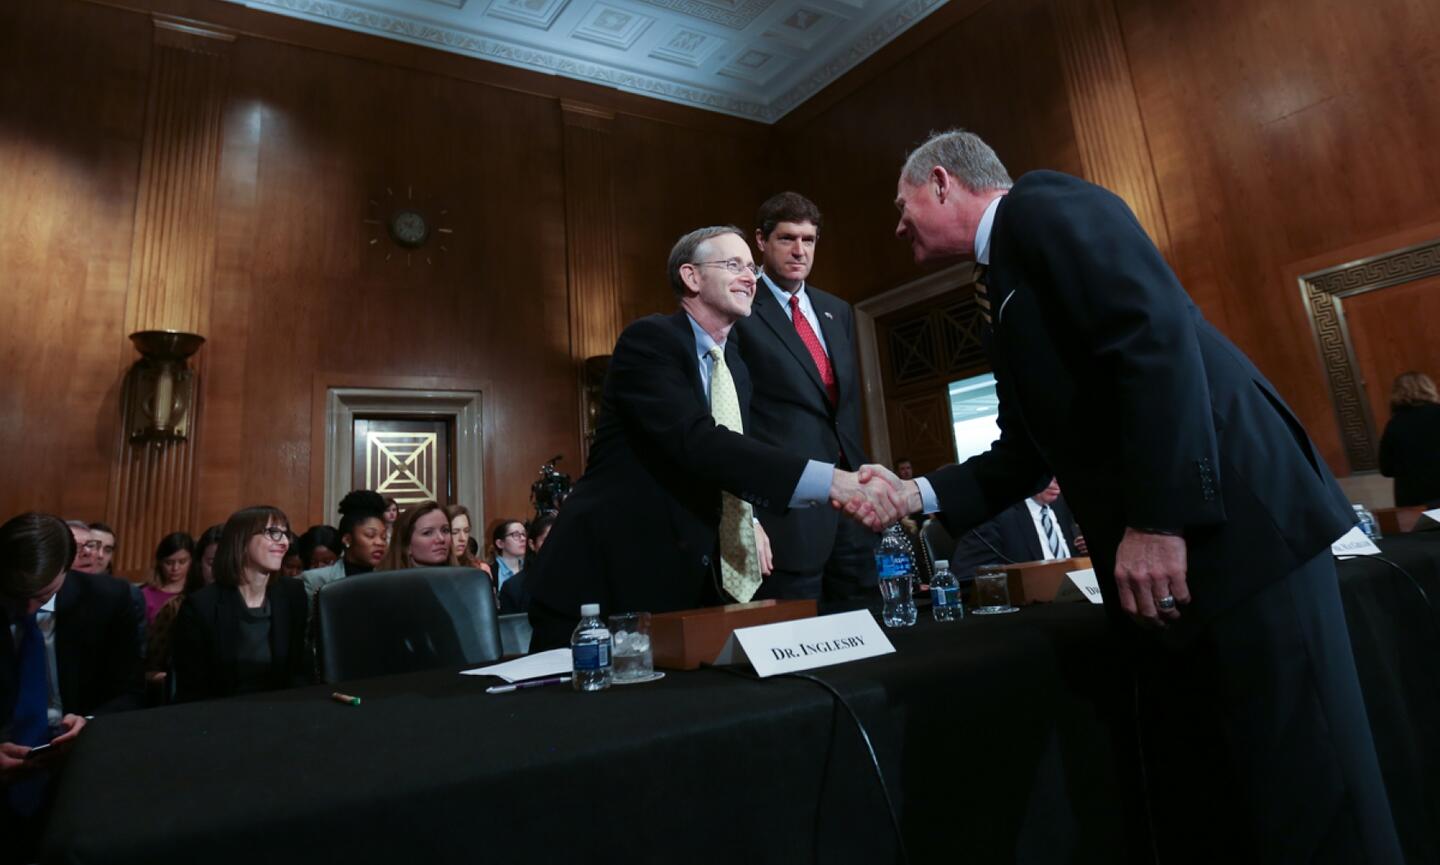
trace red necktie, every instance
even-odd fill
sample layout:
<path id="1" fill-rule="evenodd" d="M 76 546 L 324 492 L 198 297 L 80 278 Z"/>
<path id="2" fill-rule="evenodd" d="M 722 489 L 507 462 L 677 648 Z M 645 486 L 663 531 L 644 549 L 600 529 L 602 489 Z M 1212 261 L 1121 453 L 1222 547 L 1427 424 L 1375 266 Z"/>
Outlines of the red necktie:
<path id="1" fill-rule="evenodd" d="M 822 344 L 799 306 L 799 299 L 795 294 L 791 294 L 789 301 L 792 320 L 799 336 L 807 348 L 818 370 L 829 400 L 832 405 L 838 403 L 838 387 L 833 368 Z"/>

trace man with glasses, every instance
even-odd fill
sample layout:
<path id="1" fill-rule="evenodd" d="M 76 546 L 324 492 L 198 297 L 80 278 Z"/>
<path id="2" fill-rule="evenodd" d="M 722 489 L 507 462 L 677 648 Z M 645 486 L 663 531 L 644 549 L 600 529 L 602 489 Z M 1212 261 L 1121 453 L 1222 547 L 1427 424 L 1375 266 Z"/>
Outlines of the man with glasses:
<path id="1" fill-rule="evenodd" d="M 761 441 L 815 460 L 854 470 L 865 462 L 860 426 L 860 389 L 852 309 L 848 303 L 809 284 L 821 223 L 819 207 L 797 192 L 782 192 L 762 203 L 756 216 L 755 243 L 763 262 L 751 315 L 735 323 L 741 355 L 752 376 L 751 423 L 745 431 Z M 875 534 L 829 508 L 808 508 L 759 515 L 773 546 L 774 571 L 761 588 L 758 597 L 866 600 L 876 593 Z"/>
<path id="2" fill-rule="evenodd" d="M 582 603 L 600 603 L 603 614 L 632 611 L 664 612 L 753 599 L 770 567 L 768 545 L 752 510 L 781 513 L 791 508 L 828 507 L 831 501 L 847 502 L 863 517 L 877 524 L 899 518 L 901 501 L 885 483 L 861 487 L 854 472 L 767 445 L 749 435 L 752 382 L 731 328 L 749 314 L 757 289 L 755 264 L 743 235 L 733 225 L 700 229 L 681 237 L 670 253 L 668 273 L 680 307 L 674 314 L 648 316 L 629 325 L 616 344 L 605 383 L 595 439 L 585 473 L 576 484 L 533 567 L 529 613 L 534 631 L 532 651 L 567 645 Z"/>

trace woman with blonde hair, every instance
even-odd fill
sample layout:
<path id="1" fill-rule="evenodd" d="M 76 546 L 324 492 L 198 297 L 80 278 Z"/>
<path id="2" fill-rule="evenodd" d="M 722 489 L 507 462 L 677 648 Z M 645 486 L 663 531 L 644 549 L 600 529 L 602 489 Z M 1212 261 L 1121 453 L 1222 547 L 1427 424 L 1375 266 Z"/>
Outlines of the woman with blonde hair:
<path id="1" fill-rule="evenodd" d="M 1425 373 L 1410 371 L 1395 378 L 1390 399 L 1392 414 L 1381 439 L 1379 458 L 1381 474 L 1394 478 L 1395 505 L 1399 507 L 1422 505 L 1431 507 L 1440 506 L 1440 395 L 1434 381 Z"/>
<path id="2" fill-rule="evenodd" d="M 451 539 L 451 523 L 444 509 L 437 501 L 427 500 L 416 504 L 397 520 L 383 569 L 389 571 L 420 567 L 457 566 L 457 562 Z"/>

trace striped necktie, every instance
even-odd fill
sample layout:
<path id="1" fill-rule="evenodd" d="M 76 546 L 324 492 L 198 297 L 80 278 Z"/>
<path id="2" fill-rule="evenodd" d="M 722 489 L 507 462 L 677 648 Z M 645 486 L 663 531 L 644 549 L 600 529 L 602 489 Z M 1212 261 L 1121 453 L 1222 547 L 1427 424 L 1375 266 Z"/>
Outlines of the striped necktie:
<path id="1" fill-rule="evenodd" d="M 724 590 L 741 603 L 751 601 L 762 581 L 753 525 L 753 511 L 750 504 L 727 492 L 722 492 L 722 511 L 719 529 L 719 541 L 721 556 L 721 579 Z M 715 422 L 737 433 L 744 432 L 738 396 L 721 347 L 713 346 L 709 351 L 713 364 L 710 379 L 710 405 Z"/>
<path id="2" fill-rule="evenodd" d="M 975 301 L 981 312 L 982 318 L 987 325 L 992 323 L 991 306 L 988 291 L 988 266 L 977 263 L 974 270 L 975 291 L 974 295 Z"/>
<path id="3" fill-rule="evenodd" d="M 1048 559 L 1060 559 L 1060 540 L 1053 521 L 1051 508 L 1047 505 L 1042 505 L 1041 516 L 1041 524 L 1049 550 Z"/>

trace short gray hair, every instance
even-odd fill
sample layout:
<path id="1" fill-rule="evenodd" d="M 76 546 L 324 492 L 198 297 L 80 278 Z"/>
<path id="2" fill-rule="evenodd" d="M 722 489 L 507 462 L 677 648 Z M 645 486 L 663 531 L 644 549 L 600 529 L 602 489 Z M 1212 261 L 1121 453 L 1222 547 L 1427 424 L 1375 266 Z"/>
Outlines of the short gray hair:
<path id="1" fill-rule="evenodd" d="M 668 275 L 671 286 L 677 297 L 684 297 L 686 285 L 680 275 L 680 269 L 682 265 L 693 262 L 700 247 L 710 239 L 727 234 L 733 234 L 746 242 L 745 236 L 739 228 L 733 225 L 722 225 L 702 228 L 692 231 L 681 237 L 672 248 L 668 261 Z"/>
<path id="2" fill-rule="evenodd" d="M 923 183 L 934 166 L 940 166 L 957 179 L 971 192 L 1011 188 L 1014 182 L 992 148 L 976 135 L 962 129 L 954 129 L 944 132 L 932 133 L 928 140 L 913 150 L 907 157 L 902 170 L 902 177 L 908 184 L 917 185 Z"/>

